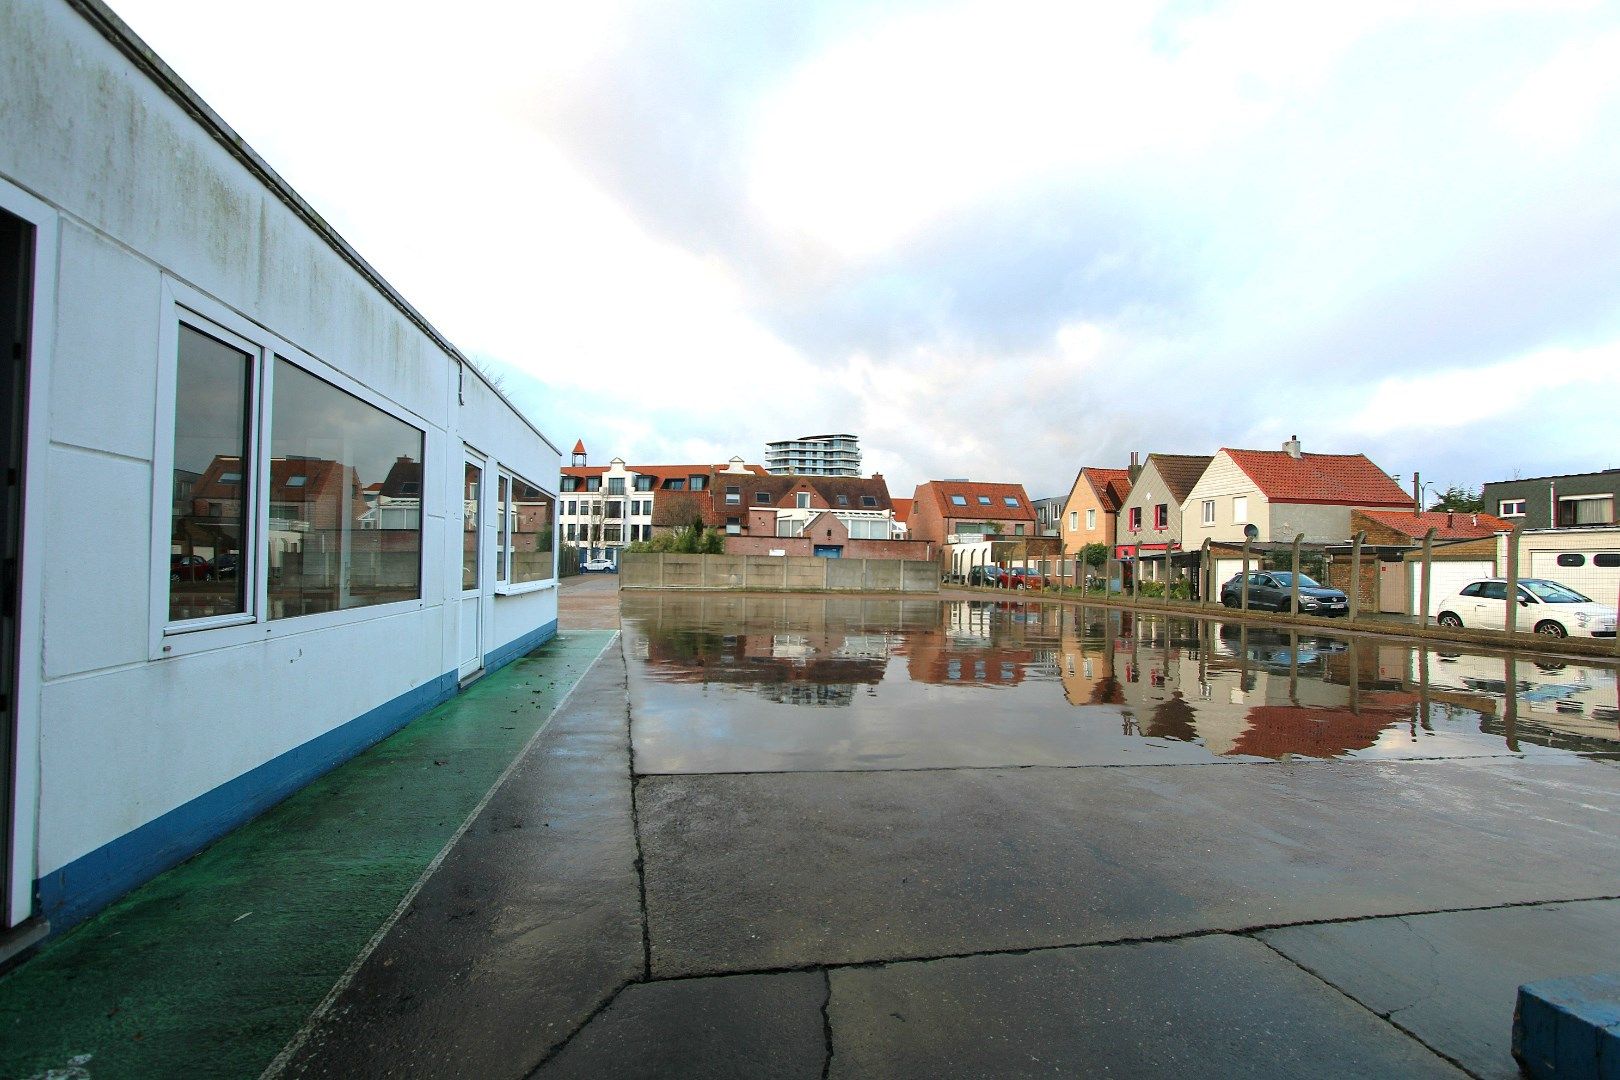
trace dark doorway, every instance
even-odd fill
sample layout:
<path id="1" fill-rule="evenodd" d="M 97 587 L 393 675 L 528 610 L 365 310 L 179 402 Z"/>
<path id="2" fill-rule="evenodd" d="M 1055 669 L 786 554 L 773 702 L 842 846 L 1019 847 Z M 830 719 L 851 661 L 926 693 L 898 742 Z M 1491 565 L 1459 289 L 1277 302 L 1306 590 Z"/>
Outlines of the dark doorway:
<path id="1" fill-rule="evenodd" d="M 16 721 L 22 513 L 29 361 L 29 339 L 34 247 L 34 228 L 23 220 L 0 209 L 0 353 L 0 451 L 0 928 L 9 920 L 11 873 L 16 854 L 12 849 L 16 783 Z"/>

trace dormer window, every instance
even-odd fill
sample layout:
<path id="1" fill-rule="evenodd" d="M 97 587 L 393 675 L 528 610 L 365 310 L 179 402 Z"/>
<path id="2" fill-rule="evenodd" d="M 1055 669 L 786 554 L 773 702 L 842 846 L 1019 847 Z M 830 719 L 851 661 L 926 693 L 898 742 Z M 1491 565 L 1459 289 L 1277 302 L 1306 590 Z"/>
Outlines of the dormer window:
<path id="1" fill-rule="evenodd" d="M 977 497 L 979 505 L 987 506 L 991 505 L 991 500 L 989 496 L 981 494 Z"/>
<path id="2" fill-rule="evenodd" d="M 402 482 L 399 489 L 402 496 L 407 495 L 418 495 L 420 492 L 420 485 L 416 482 Z"/>
<path id="3" fill-rule="evenodd" d="M 861 496 L 861 502 L 862 506 L 872 508 L 877 506 L 877 499 L 873 496 L 867 495 L 869 496 Z"/>
<path id="4" fill-rule="evenodd" d="M 967 501 L 965 495 L 954 494 L 949 497 L 952 505 L 965 507 L 967 505 Z"/>
<path id="5" fill-rule="evenodd" d="M 706 477 L 699 475 L 694 475 L 689 477 L 689 490 L 694 491 L 704 490 L 706 483 Z"/>
<path id="6" fill-rule="evenodd" d="M 838 494 L 836 498 L 837 505 L 842 506 L 848 506 L 848 500 L 847 496 L 843 494 Z"/>
<path id="7" fill-rule="evenodd" d="M 1004 496 L 1003 501 L 1004 505 L 1011 508 L 1018 508 L 1020 504 L 1017 498 L 1012 496 Z"/>

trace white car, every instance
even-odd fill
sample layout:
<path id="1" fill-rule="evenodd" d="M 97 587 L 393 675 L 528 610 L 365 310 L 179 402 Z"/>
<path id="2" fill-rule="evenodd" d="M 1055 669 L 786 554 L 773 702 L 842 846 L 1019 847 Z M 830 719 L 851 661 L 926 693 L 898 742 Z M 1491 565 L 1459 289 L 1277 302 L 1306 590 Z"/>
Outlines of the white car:
<path id="1" fill-rule="evenodd" d="M 1615 637 L 1617 614 L 1614 607 L 1601 604 L 1552 580 L 1529 578 L 1518 581 L 1518 602 L 1520 609 L 1514 619 L 1517 630 L 1532 629 L 1538 634 L 1559 638 L 1568 636 Z M 1505 579 L 1479 579 L 1440 601 L 1437 621 L 1441 626 L 1492 629 L 1506 629 L 1507 583 Z"/>
<path id="2" fill-rule="evenodd" d="M 612 561 L 604 558 L 586 559 L 582 564 L 581 569 L 586 572 L 612 572 L 615 568 Z"/>

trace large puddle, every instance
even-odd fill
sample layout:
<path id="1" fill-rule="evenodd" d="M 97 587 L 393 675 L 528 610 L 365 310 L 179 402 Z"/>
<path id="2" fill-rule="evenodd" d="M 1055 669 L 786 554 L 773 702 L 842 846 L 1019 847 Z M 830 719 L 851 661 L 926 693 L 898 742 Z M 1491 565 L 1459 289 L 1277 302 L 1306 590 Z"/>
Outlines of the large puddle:
<path id="1" fill-rule="evenodd" d="M 1384 640 L 1287 631 L 1247 624 L 1020 601 L 961 601 L 624 593 L 622 611 L 634 709 L 636 769 L 641 773 L 1215 763 L 1291 758 L 1400 759 L 1525 755 L 1620 754 L 1620 698 L 1615 665 L 1600 662 L 1517 659 Z"/>

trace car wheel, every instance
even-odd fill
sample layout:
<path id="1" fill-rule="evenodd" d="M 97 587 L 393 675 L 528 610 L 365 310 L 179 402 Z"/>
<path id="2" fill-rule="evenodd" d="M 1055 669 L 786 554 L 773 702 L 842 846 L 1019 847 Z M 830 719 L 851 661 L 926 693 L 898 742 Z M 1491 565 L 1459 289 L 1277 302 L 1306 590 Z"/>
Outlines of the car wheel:
<path id="1" fill-rule="evenodd" d="M 1567 632 L 1561 624 L 1551 620 L 1545 620 L 1535 625 L 1535 634 L 1556 638 L 1567 638 Z"/>
<path id="2" fill-rule="evenodd" d="M 1452 629 L 1462 628 L 1463 624 L 1459 616 L 1451 612 L 1447 611 L 1439 614 L 1437 621 L 1440 626 Z"/>
<path id="3" fill-rule="evenodd" d="M 1228 609 L 1236 609 L 1238 606 L 1238 601 L 1235 596 L 1227 595 L 1222 595 L 1221 600 L 1222 606 Z"/>

